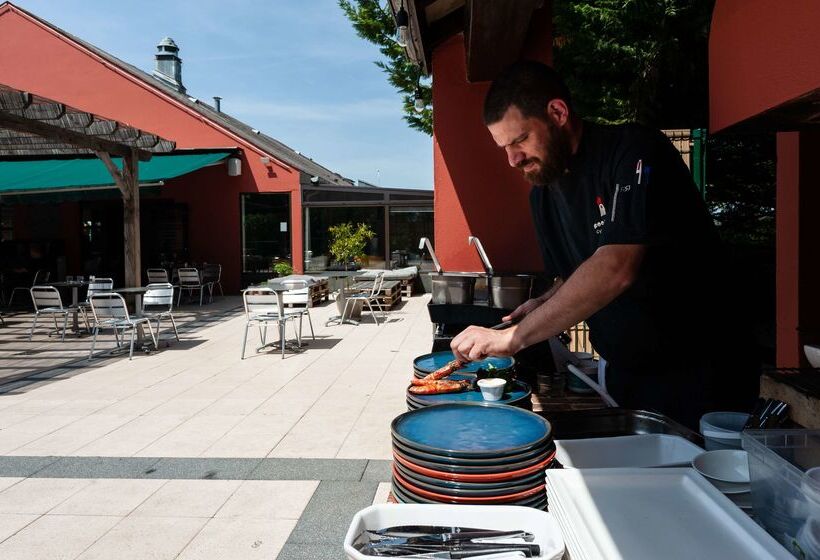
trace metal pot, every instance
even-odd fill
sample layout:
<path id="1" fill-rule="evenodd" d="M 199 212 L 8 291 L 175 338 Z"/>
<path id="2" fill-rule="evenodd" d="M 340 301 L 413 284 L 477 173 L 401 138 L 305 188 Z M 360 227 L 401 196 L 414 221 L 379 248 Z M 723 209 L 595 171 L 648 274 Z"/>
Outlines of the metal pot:
<path id="1" fill-rule="evenodd" d="M 532 287 L 534 276 L 523 274 L 515 275 L 495 275 L 489 278 L 491 297 L 490 299 L 492 307 L 510 310 L 514 309 L 529 299 L 531 296 Z"/>
<path id="2" fill-rule="evenodd" d="M 452 273 L 431 273 L 430 277 L 432 281 L 432 303 L 437 304 L 473 304 L 475 283 L 480 274 L 472 273 L 450 272 Z"/>

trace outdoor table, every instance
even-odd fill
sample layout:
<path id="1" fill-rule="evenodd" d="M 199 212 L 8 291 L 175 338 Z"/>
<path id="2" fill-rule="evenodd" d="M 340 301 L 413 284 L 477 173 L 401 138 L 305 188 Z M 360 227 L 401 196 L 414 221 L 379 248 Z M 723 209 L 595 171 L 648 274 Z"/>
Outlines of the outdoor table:
<path id="1" fill-rule="evenodd" d="M 248 287 L 248 289 L 268 289 L 276 293 L 278 308 L 284 313 L 284 309 L 283 293 L 295 288 L 292 283 L 278 279 L 270 280 L 267 283 Z M 282 331 L 280 333 L 279 350 L 283 346 L 287 349 L 296 352 L 303 351 L 299 345 L 288 344 Z M 276 349 L 276 343 L 274 342 L 264 346 L 270 346 Z"/>
<path id="2" fill-rule="evenodd" d="M 57 288 L 71 288 L 72 300 L 71 306 L 73 307 L 73 321 L 72 330 L 75 332 L 79 332 L 78 314 L 79 310 L 78 305 L 79 300 L 78 293 L 79 288 L 90 285 L 90 281 L 80 281 L 82 282 L 74 281 L 69 282 L 67 281 L 62 281 L 60 282 L 49 282 L 48 285 Z"/>

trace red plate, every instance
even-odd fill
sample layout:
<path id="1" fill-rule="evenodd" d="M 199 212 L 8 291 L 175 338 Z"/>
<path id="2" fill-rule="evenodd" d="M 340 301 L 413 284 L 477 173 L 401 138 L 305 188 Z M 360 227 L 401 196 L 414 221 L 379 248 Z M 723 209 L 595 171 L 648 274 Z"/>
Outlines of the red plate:
<path id="1" fill-rule="evenodd" d="M 464 504 L 471 503 L 482 504 L 511 502 L 529 497 L 545 491 L 545 484 L 542 484 L 532 489 L 512 494 L 508 494 L 489 497 L 456 497 L 429 491 L 420 488 L 406 481 L 398 472 L 395 466 L 392 470 L 394 478 L 404 487 L 408 490 L 418 495 L 429 499 L 453 503 L 460 503 Z"/>
<path id="2" fill-rule="evenodd" d="M 457 474 L 431 469 L 417 465 L 394 453 L 394 459 L 407 468 L 420 474 L 444 480 L 467 482 L 497 482 L 521 477 L 536 472 L 541 469 L 546 469 L 555 457 L 555 449 L 543 461 L 526 468 L 502 473 L 480 474 Z"/>

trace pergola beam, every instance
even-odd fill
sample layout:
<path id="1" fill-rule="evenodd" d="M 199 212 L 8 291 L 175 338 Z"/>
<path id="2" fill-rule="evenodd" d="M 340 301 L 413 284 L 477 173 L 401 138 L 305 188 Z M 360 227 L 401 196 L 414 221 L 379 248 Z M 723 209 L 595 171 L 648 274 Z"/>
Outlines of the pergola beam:
<path id="1" fill-rule="evenodd" d="M 130 158 L 134 150 L 139 161 L 148 161 L 151 157 L 151 153 L 144 150 L 135 149 L 123 144 L 84 134 L 49 124 L 39 120 L 30 119 L 13 114 L 9 112 L 0 110 L 0 127 L 56 140 L 95 152 L 101 152 L 125 158 Z"/>

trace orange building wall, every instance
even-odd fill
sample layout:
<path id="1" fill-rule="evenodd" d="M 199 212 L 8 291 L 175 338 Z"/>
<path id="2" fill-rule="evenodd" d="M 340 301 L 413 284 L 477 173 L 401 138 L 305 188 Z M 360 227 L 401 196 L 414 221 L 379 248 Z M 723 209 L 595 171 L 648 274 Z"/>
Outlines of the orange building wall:
<path id="1" fill-rule="evenodd" d="M 504 151 L 495 145 L 482 120 L 483 101 L 490 82 L 468 83 L 466 77 L 464 37 L 459 35 L 449 39 L 434 50 L 432 58 L 434 125 L 435 249 L 444 269 L 451 271 L 482 271 L 483 267 L 474 248 L 466 243 L 469 234 L 479 237 L 495 270 L 501 272 L 542 271 L 543 265 L 538 249 L 528 203 L 529 185 L 518 170 L 509 167 Z M 539 18 L 535 21 L 526 45 L 527 57 L 549 62 L 551 37 L 548 12 L 539 9 Z"/>
<path id="2" fill-rule="evenodd" d="M 223 285 L 227 291 L 238 291 L 240 279 L 239 261 L 240 243 L 239 218 L 239 193 L 244 192 L 291 192 L 292 251 L 297 271 L 302 267 L 301 208 L 298 171 L 275 163 L 270 170 L 260 162 L 261 151 L 206 120 L 201 116 L 160 91 L 115 67 L 75 42 L 62 36 L 12 6 L 0 8 L 0 83 L 31 92 L 108 118 L 117 120 L 175 141 L 178 149 L 192 148 L 241 147 L 244 151 L 241 177 L 229 178 L 223 166 L 210 169 L 197 176 L 197 184 L 183 187 L 190 179 L 180 179 L 173 198 L 189 205 L 191 254 L 223 265 Z"/>
<path id="3" fill-rule="evenodd" d="M 820 4 L 815 0 L 717 0 L 712 16 L 709 41 L 710 125 L 713 132 L 724 128 L 820 87 L 820 10 Z"/>

